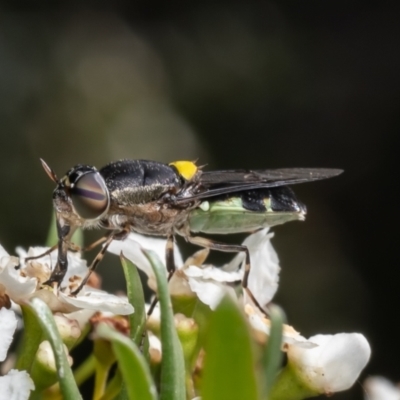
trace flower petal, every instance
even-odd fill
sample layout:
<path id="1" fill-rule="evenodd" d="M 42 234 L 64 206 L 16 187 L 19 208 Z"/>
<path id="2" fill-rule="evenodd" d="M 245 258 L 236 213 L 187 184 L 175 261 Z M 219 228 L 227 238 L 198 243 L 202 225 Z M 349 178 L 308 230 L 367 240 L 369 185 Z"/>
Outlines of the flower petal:
<path id="1" fill-rule="evenodd" d="M 204 303 L 208 305 L 214 311 L 226 293 L 232 296 L 236 297 L 234 290 L 231 288 L 218 282 L 211 281 L 195 278 L 189 277 L 189 284 L 192 291 L 197 294 L 198 298 Z"/>
<path id="2" fill-rule="evenodd" d="M 363 385 L 366 391 L 365 400 L 400 400 L 400 388 L 387 379 L 383 377 L 379 376 L 373 376 L 366 379 Z"/>
<path id="3" fill-rule="evenodd" d="M 243 274 L 241 271 L 226 271 L 221 268 L 217 268 L 212 266 L 209 266 L 202 268 L 195 266 L 190 266 L 184 269 L 184 274 L 189 277 L 196 278 L 201 278 L 207 280 L 211 280 L 219 282 L 237 282 L 242 280 Z"/>
<path id="4" fill-rule="evenodd" d="M 106 312 L 108 311 L 118 315 L 127 315 L 134 312 L 133 306 L 124 298 L 113 295 L 100 290 L 92 289 L 88 289 L 86 287 L 75 297 L 59 292 L 59 296 L 62 301 L 77 308 L 87 309 Z"/>
<path id="5" fill-rule="evenodd" d="M 14 263 L 10 263 L 12 264 L 7 265 L 0 274 L 0 284 L 3 284 L 6 289 L 7 294 L 14 302 L 19 303 L 25 300 L 36 290 L 37 284 L 37 279 L 28 277 L 21 274 L 21 270 L 16 270 Z"/>
<path id="6" fill-rule="evenodd" d="M 352 386 L 367 363 L 369 359 L 371 351 L 369 344 L 363 335 L 356 333 L 347 334 L 343 333 L 334 335 L 317 335 L 308 339 L 319 346 L 311 349 L 306 349 L 296 346 L 289 346 L 288 352 L 289 362 L 296 366 L 298 373 L 309 386 L 320 393 L 330 394 L 339 391 L 346 390 Z"/>
<path id="7" fill-rule="evenodd" d="M 94 310 L 84 309 L 82 309 L 69 313 L 66 314 L 66 317 L 77 322 L 81 331 L 83 331 L 88 323 L 89 323 L 90 318 L 97 312 Z"/>
<path id="8" fill-rule="evenodd" d="M 14 311 L 9 310 L 3 307 L 0 311 L 0 325 L 1 329 L 0 334 L 0 362 L 4 361 L 7 355 L 7 352 L 11 344 L 15 330 L 16 330 L 18 321 L 15 315 Z"/>
<path id="9" fill-rule="evenodd" d="M 163 263 L 165 262 L 166 239 L 162 238 L 145 236 L 132 232 L 125 240 L 121 241 L 114 240 L 109 246 L 108 251 L 119 256 L 121 252 L 150 278 L 154 275 L 150 264 L 148 260 L 144 255 L 141 249 L 149 249 L 155 252 Z M 174 256 L 175 258 L 175 266 L 183 266 L 183 261 L 177 246 L 175 246 Z"/>
<path id="10" fill-rule="evenodd" d="M 9 255 L 2 245 L 0 245 L 0 259 L 2 259 L 4 257 L 10 256 Z"/>
<path id="11" fill-rule="evenodd" d="M 34 390 L 35 388 L 34 384 L 28 373 L 26 371 L 10 370 L 7 375 L 0 377 L 0 385 L 1 389 L 0 394 L 0 400 L 27 400 L 30 396 L 30 391 Z"/>
<path id="12" fill-rule="evenodd" d="M 262 306 L 267 305 L 272 299 L 278 289 L 279 275 L 280 269 L 278 257 L 270 241 L 274 233 L 268 233 L 268 229 L 262 229 L 248 236 L 243 243 L 249 250 L 250 254 L 251 268 L 249 276 L 248 286 L 255 297 Z M 223 269 L 227 271 L 237 270 L 244 263 L 244 254 L 240 253 L 227 265 Z"/>

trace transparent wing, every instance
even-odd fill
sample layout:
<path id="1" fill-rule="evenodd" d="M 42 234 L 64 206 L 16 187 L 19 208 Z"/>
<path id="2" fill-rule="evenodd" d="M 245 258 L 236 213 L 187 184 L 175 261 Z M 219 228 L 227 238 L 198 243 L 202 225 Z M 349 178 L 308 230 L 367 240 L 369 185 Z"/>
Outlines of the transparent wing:
<path id="1" fill-rule="evenodd" d="M 196 199 L 202 199 L 225 194 L 233 193 L 244 190 L 250 190 L 262 188 L 268 188 L 314 181 L 330 178 L 341 174 L 344 170 L 336 169 L 312 168 L 290 168 L 286 169 L 250 170 L 234 170 L 206 171 L 202 172 L 199 182 L 191 194 L 187 190 L 184 197 L 176 199 L 180 203 Z"/>

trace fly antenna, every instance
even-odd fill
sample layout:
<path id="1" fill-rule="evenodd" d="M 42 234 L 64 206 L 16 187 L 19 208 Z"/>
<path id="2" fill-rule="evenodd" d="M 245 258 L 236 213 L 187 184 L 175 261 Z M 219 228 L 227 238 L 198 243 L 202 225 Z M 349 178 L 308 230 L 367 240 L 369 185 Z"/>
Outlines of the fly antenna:
<path id="1" fill-rule="evenodd" d="M 59 182 L 59 181 L 55 173 L 48 165 L 44 160 L 40 158 L 40 159 L 42 166 L 49 177 L 54 183 L 58 184 Z"/>

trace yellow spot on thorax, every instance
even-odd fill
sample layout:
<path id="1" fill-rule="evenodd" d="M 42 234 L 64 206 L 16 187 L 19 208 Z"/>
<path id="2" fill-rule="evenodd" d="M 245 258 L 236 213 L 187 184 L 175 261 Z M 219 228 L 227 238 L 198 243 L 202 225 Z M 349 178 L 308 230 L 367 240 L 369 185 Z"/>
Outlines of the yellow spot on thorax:
<path id="1" fill-rule="evenodd" d="M 186 180 L 191 180 L 196 174 L 198 170 L 198 168 L 193 162 L 189 161 L 178 161 L 168 164 L 171 166 L 175 167 L 180 176 L 181 176 Z"/>

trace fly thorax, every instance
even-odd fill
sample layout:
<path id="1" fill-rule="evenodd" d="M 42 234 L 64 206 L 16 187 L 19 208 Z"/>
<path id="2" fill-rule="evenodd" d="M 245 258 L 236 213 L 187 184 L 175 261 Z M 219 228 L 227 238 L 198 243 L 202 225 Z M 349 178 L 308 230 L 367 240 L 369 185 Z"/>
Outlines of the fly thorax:
<path id="1" fill-rule="evenodd" d="M 122 214 L 113 214 L 115 215 L 110 215 L 107 219 L 107 228 L 115 229 L 122 228 L 127 225 L 128 219 L 128 218 L 126 215 Z"/>

